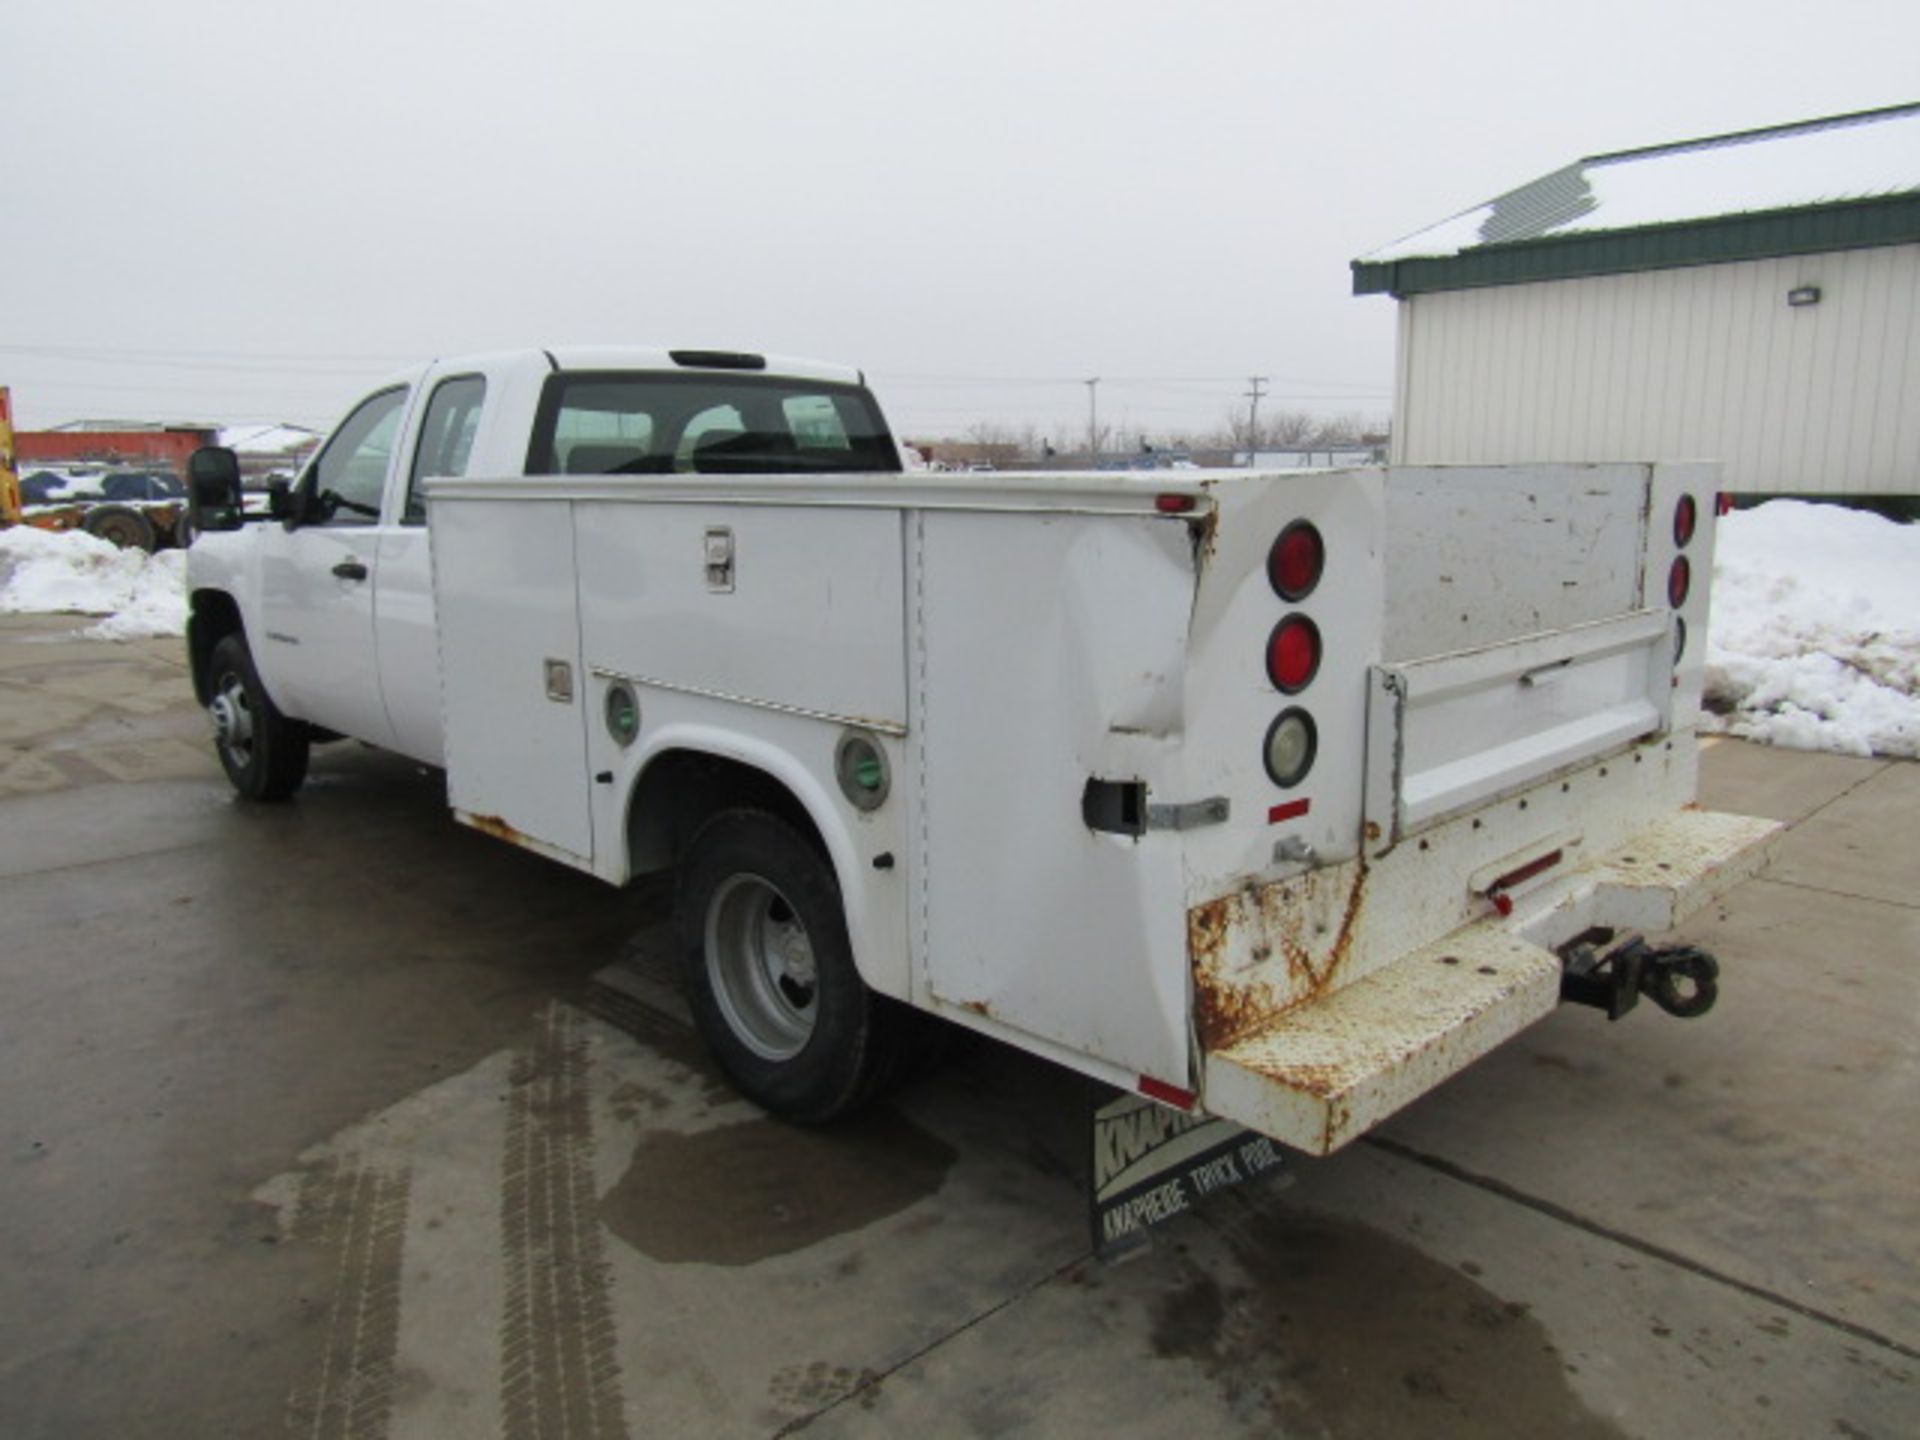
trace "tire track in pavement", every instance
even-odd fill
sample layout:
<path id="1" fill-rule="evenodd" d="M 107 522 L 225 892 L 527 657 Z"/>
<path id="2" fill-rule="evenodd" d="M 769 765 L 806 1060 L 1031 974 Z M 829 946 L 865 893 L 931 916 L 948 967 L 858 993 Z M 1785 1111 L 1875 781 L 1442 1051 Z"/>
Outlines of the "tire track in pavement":
<path id="1" fill-rule="evenodd" d="M 610 1287 L 598 1212 L 591 1107 L 589 1017 L 570 1005 L 550 1004 L 534 1041 L 513 1058 L 508 1094 L 501 1210 L 505 1296 L 501 1330 L 500 1416 L 506 1436 L 595 1440 L 627 1436 Z"/>
<path id="2" fill-rule="evenodd" d="M 330 1158 L 302 1176 L 292 1237 L 320 1244 L 335 1258 L 335 1279 L 328 1305 L 325 1341 L 313 1374 L 288 1397 L 287 1430 L 314 1440 L 384 1440 L 393 1415 L 395 1359 L 399 1341 L 401 1266 L 411 1183 L 409 1170 L 384 1168 L 358 1160 Z"/>

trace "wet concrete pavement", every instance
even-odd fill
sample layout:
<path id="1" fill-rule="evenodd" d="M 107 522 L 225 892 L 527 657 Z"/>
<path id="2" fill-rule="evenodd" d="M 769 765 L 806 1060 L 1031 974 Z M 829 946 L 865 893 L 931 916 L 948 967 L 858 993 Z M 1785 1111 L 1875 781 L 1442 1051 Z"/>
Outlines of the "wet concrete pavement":
<path id="1" fill-rule="evenodd" d="M 771 1123 L 716 1082 L 667 983 L 662 888 L 621 893 L 451 824 L 437 777 L 353 744 L 318 750 L 312 782 L 288 807 L 235 805 L 204 741 L 177 644 L 79 642 L 72 621 L 0 616 L 0 1358 L 0 1435 L 806 1435 L 1901 1436 L 1920 1433 L 1920 1152 L 1914 1116 L 1920 1085 L 1920 767 L 1718 745 L 1706 752 L 1706 802 L 1795 822 L 1781 861 L 1689 927 L 1726 965 L 1721 1006 L 1701 1023 L 1562 1011 L 1338 1157 L 1298 1163 L 1293 1186 L 1218 1194 L 1118 1266 L 1090 1260 L 1075 1160 L 1085 1094 L 1074 1078 L 993 1045 L 970 1050 L 856 1124 L 819 1134 Z"/>

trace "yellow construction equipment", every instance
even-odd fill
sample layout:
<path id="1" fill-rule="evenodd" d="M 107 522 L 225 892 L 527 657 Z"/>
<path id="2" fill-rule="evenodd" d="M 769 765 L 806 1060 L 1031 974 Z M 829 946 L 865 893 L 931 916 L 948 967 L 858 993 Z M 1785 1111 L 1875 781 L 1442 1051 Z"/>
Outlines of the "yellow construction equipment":
<path id="1" fill-rule="evenodd" d="M 21 499 L 15 466 L 10 391 L 7 387 L 0 386 L 0 524 L 13 524 L 21 517 Z"/>

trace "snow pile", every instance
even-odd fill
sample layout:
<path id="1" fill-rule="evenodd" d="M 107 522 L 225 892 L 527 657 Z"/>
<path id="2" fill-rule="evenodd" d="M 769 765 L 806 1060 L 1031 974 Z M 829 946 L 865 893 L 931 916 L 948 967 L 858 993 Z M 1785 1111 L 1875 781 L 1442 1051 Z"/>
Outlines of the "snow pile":
<path id="1" fill-rule="evenodd" d="M 1706 704 L 1720 716 L 1717 726 L 1736 736 L 1784 746 L 1862 755 L 1920 756 L 1920 528 L 1840 506 L 1781 500 L 1727 516 L 1719 524 L 1706 670 Z"/>
<path id="2" fill-rule="evenodd" d="M 50 532 L 21 524 L 0 532 L 0 613 L 41 612 L 94 614 L 107 617 L 81 632 L 90 638 L 123 639 L 184 634 L 186 618 L 185 553 L 175 549 L 148 555 L 136 549 L 123 550 L 84 531 Z"/>
<path id="3" fill-rule="evenodd" d="M 322 438 L 320 432 L 294 425 L 276 424 L 272 425 L 253 425 L 224 428 L 219 433 L 217 443 L 240 452 L 256 454 L 273 454 L 305 448 L 310 450 Z"/>

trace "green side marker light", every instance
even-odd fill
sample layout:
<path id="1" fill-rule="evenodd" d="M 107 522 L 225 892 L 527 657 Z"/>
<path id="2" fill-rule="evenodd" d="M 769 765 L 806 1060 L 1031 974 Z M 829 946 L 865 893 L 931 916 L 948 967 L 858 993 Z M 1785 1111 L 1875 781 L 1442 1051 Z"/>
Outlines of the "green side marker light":
<path id="1" fill-rule="evenodd" d="M 640 729 L 640 711 L 637 697 L 629 686 L 622 682 L 615 682 L 607 691 L 605 703 L 605 718 L 608 731 L 617 744 L 624 748 L 636 739 Z"/>
<path id="2" fill-rule="evenodd" d="M 879 808 L 890 794 L 890 772 L 884 752 L 877 739 L 863 732 L 849 731 L 843 734 L 836 749 L 835 764 L 836 778 L 844 795 L 859 811 L 870 812 Z"/>

